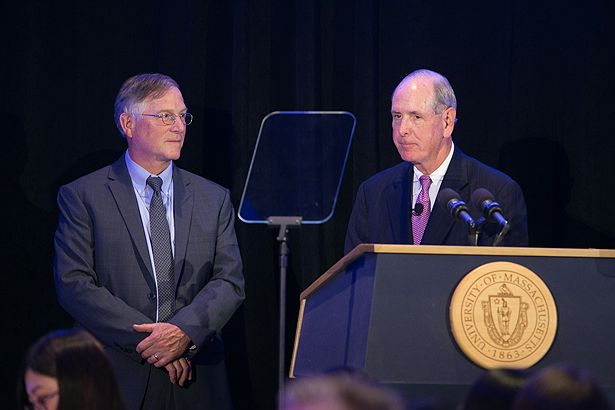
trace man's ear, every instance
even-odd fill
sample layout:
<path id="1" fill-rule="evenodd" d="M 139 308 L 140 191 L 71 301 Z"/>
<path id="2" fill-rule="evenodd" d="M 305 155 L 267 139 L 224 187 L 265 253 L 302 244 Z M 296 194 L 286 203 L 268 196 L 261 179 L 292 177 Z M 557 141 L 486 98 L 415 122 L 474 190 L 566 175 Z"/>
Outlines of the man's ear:
<path id="1" fill-rule="evenodd" d="M 453 107 L 448 107 L 444 112 L 442 118 L 443 123 L 444 127 L 444 135 L 449 138 L 452 134 L 456 120 L 456 109 Z"/>
<path id="2" fill-rule="evenodd" d="M 129 114 L 125 112 L 124 112 L 120 115 L 119 119 L 120 125 L 126 138 L 132 138 L 135 122 L 133 117 Z"/>

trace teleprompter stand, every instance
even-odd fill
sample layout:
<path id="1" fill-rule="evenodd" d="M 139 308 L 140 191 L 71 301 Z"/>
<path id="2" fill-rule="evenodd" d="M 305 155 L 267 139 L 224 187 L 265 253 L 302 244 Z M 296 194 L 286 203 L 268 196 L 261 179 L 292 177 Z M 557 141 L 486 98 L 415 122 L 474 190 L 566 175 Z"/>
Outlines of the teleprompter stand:
<path id="1" fill-rule="evenodd" d="M 333 215 L 356 122 L 355 117 L 349 112 L 271 112 L 263 119 L 240 204 L 238 215 L 243 222 L 267 224 L 278 228 L 280 289 L 279 294 L 279 345 L 278 386 L 280 398 L 283 393 L 286 370 L 285 359 L 286 281 L 288 262 L 288 228 L 308 224 L 321 224 L 329 220 Z"/>

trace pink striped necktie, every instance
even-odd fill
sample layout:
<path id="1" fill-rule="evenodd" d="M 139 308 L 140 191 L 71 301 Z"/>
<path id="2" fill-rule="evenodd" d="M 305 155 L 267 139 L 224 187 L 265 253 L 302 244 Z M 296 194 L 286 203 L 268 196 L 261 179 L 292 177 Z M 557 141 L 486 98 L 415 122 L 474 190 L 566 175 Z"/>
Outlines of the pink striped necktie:
<path id="1" fill-rule="evenodd" d="M 419 178 L 421 189 L 417 199 L 417 204 L 422 204 L 422 210 L 417 216 L 413 211 L 411 218 L 412 223 L 413 243 L 416 245 L 420 244 L 429 218 L 431 209 L 431 205 L 429 193 L 429 189 L 432 182 L 429 176 L 424 175 Z"/>

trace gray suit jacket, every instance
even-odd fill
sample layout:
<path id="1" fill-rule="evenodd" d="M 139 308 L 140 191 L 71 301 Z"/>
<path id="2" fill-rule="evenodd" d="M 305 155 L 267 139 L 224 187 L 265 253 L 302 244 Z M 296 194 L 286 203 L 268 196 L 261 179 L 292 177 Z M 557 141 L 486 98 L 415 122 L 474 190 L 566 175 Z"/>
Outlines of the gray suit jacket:
<path id="1" fill-rule="evenodd" d="M 54 275 L 59 302 L 78 323 L 96 336 L 106 347 L 117 374 L 119 383 L 129 408 L 137 408 L 145 391 L 150 367 L 135 350 L 136 345 L 148 335 L 132 330 L 132 324 L 156 322 L 156 291 L 149 254 L 135 194 L 123 155 L 118 161 L 60 188 L 58 196 L 60 215 L 55 241 Z M 208 387 L 196 385 L 206 377 L 198 377 L 199 365 L 223 364 L 223 351 L 219 331 L 230 318 L 244 298 L 244 284 L 241 259 L 234 229 L 234 213 L 228 191 L 212 182 L 174 166 L 175 270 L 176 299 L 174 316 L 168 321 L 182 329 L 200 350 L 192 360 L 197 382 L 185 390 Z"/>

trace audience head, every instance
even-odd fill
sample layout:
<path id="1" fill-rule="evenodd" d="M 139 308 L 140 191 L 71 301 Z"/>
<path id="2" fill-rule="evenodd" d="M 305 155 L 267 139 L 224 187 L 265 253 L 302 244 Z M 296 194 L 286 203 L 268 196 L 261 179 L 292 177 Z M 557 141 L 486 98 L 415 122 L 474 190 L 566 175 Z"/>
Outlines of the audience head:
<path id="1" fill-rule="evenodd" d="M 401 397 L 391 390 L 372 381 L 368 377 L 356 372 L 340 372 L 332 374 L 325 374 L 296 379 L 290 382 L 281 398 L 282 409 L 287 410 L 403 410 L 405 406 Z"/>
<path id="2" fill-rule="evenodd" d="M 503 410 L 507 410 L 511 409 L 517 393 L 523 386 L 528 377 L 528 373 L 524 370 L 512 369 L 491 369 L 482 374 L 474 383 L 470 389 L 463 406 L 463 410 L 490 410 L 494 409 Z"/>
<path id="3" fill-rule="evenodd" d="M 607 410 L 611 408 L 607 399 L 595 378 L 586 370 L 566 365 L 556 365 L 544 369 L 529 379 L 525 386 L 518 393 L 512 410 Z"/>
<path id="4" fill-rule="evenodd" d="M 42 337 L 31 347 L 24 360 L 23 374 L 18 386 L 18 401 L 25 409 L 48 410 L 117 410 L 124 409 L 113 370 L 102 347 L 96 339 L 84 330 L 75 329 L 55 330 Z"/>

